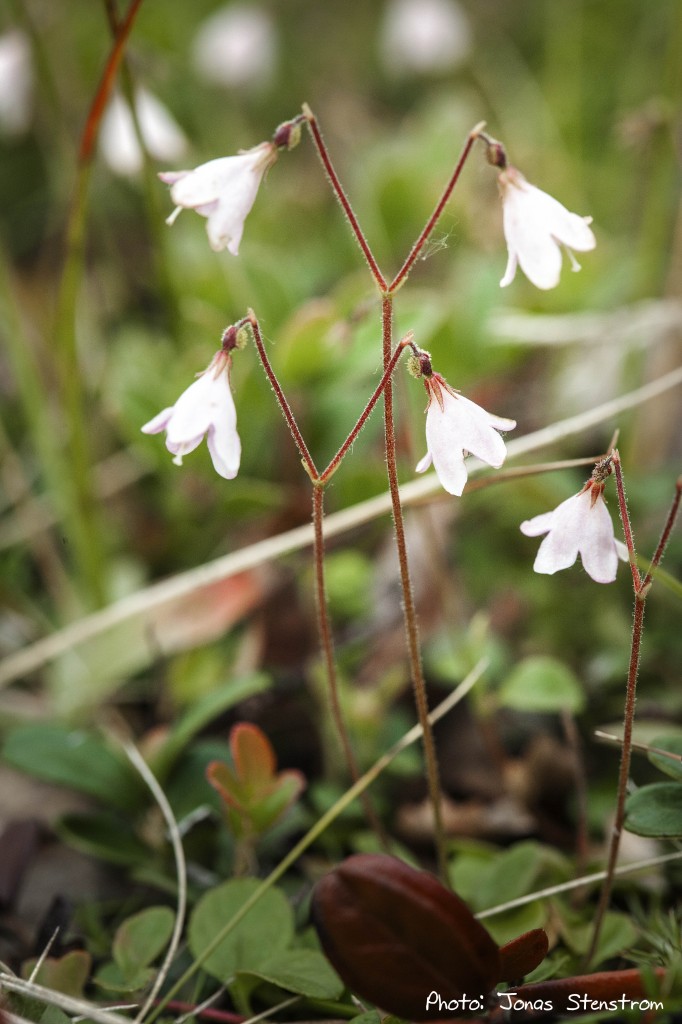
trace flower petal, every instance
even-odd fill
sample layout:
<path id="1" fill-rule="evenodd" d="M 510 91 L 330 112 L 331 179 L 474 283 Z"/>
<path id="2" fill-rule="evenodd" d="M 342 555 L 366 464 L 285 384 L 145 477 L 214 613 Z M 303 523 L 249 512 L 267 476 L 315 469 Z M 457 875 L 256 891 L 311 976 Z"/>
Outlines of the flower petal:
<path id="1" fill-rule="evenodd" d="M 552 528 L 554 517 L 554 510 L 549 512 L 543 513 L 521 523 L 520 528 L 521 532 L 525 535 L 531 537 L 539 536 L 547 532 Z"/>
<path id="2" fill-rule="evenodd" d="M 159 433 L 165 429 L 170 418 L 173 412 L 174 407 L 170 406 L 163 410 L 140 428 L 143 433 L 150 434 L 154 434 Z"/>
<path id="3" fill-rule="evenodd" d="M 213 382 L 209 370 L 192 383 L 181 395 L 175 405 L 167 426 L 168 443 L 181 444 L 206 434 L 211 418 L 210 396 Z"/>
<path id="4" fill-rule="evenodd" d="M 454 396 L 446 391 L 443 396 L 445 405 L 444 415 L 448 422 L 448 429 L 462 449 L 470 453 L 494 468 L 500 468 L 506 457 L 506 449 L 503 439 L 491 424 L 489 414 L 479 406 L 462 395 Z M 514 422 L 503 420 L 505 424 Z"/>
<path id="5" fill-rule="evenodd" d="M 220 429 L 215 425 L 208 429 L 207 444 L 214 467 L 219 474 L 226 479 L 233 479 L 237 474 L 240 466 L 241 448 L 241 443 L 236 429 L 230 429 L 226 427 Z"/>
<path id="6" fill-rule="evenodd" d="M 580 553 L 585 570 L 596 583 L 609 583 L 615 581 L 618 562 L 612 519 L 601 495 L 589 509 L 580 543 Z M 589 499 L 589 491 L 586 495 Z"/>
<path id="7" fill-rule="evenodd" d="M 423 473 L 427 471 L 432 464 L 432 457 L 431 452 L 427 450 L 426 454 L 424 455 L 415 468 L 415 472 L 419 473 Z"/>

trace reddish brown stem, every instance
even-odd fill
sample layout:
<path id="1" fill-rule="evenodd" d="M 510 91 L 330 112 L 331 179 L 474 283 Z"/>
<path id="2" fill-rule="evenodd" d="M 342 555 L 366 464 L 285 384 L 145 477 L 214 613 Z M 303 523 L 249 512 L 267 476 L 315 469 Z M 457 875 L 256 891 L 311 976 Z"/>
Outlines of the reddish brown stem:
<path id="1" fill-rule="evenodd" d="M 417 617 L 412 589 L 397 471 L 392 379 L 388 377 L 384 389 L 385 447 L 388 479 L 392 505 L 395 538 L 399 564 L 403 604 L 403 609 L 410 669 L 419 723 L 422 727 L 428 787 L 434 816 L 435 841 L 439 871 L 444 885 L 450 886 L 441 802 L 441 792 L 437 759 L 432 729 L 428 716 L 428 703 L 422 666 Z M 382 331 L 384 367 L 388 367 L 391 359 L 393 320 L 393 304 L 391 295 L 386 295 L 382 303 Z"/>
<path id="2" fill-rule="evenodd" d="M 90 160 L 95 148 L 100 122 L 111 92 L 118 68 L 123 57 L 125 45 L 132 29 L 137 14 L 143 0 L 132 0 L 123 20 L 118 28 L 114 43 L 93 101 L 89 111 L 82 137 L 79 153 L 79 162 L 83 164 Z"/>
<path id="3" fill-rule="evenodd" d="M 370 270 L 381 292 L 386 292 L 386 281 L 370 248 L 334 168 L 328 151 L 321 134 L 314 113 L 305 105 L 304 114 L 317 152 L 335 195 L 345 214 L 358 244 L 368 264 Z"/>
<path id="4" fill-rule="evenodd" d="M 436 225 L 443 211 L 458 180 L 464 165 L 475 141 L 479 135 L 482 125 L 473 128 L 465 143 L 464 147 L 451 176 L 438 202 L 421 234 L 413 246 L 403 265 L 389 286 L 388 290 L 392 295 L 403 284 L 411 269 Z"/>
<path id="5" fill-rule="evenodd" d="M 320 482 L 327 482 L 342 461 L 369 417 L 385 388 L 406 345 L 410 343 L 412 336 L 411 332 L 398 343 L 380 382 L 352 430 L 334 457 L 320 475 Z"/>
<path id="6" fill-rule="evenodd" d="M 634 541 L 626 502 L 621 463 L 618 451 L 613 450 L 613 460 L 619 504 L 632 572 L 635 597 L 630 658 L 628 670 L 624 716 L 624 725 L 615 814 L 605 878 L 601 891 L 590 945 L 586 958 L 587 966 L 595 954 L 601 930 L 612 892 L 614 875 L 625 817 L 625 808 L 632 749 L 632 737 L 635 712 L 637 679 L 639 669 L 645 605 L 651 582 L 651 571 L 659 564 L 672 530 L 679 507 L 682 490 L 682 481 L 677 481 L 676 492 L 655 553 L 646 576 L 643 581 L 634 562 L 635 556 Z"/>
<path id="7" fill-rule="evenodd" d="M 301 456 L 304 467 L 313 482 L 319 480 L 319 475 L 286 397 L 267 356 L 259 326 L 255 316 L 251 311 L 248 317 L 235 326 L 238 328 L 248 324 L 252 330 L 255 344 L 263 367 L 277 399 L 279 405 Z"/>

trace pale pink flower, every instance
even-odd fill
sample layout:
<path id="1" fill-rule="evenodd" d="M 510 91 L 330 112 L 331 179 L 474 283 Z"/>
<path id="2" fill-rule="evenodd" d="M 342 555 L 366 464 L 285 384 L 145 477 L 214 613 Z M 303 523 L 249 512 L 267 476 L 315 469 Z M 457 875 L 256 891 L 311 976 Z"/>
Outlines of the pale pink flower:
<path id="1" fill-rule="evenodd" d="M 210 365 L 181 395 L 174 406 L 165 409 L 141 428 L 144 433 L 153 434 L 166 430 L 166 447 L 174 456 L 173 463 L 181 466 L 183 456 L 196 449 L 205 436 L 214 467 L 223 478 L 234 479 L 240 466 L 241 446 L 236 424 L 236 411 L 229 380 L 231 361 L 227 353 L 221 349 L 214 357 Z"/>
<path id="2" fill-rule="evenodd" d="M 506 448 L 498 430 L 512 430 L 516 425 L 514 420 L 494 416 L 452 389 L 438 373 L 424 375 L 424 381 L 429 397 L 426 419 L 427 454 L 421 459 L 416 468 L 416 472 L 425 472 L 433 462 L 440 483 L 448 493 L 460 496 L 467 481 L 466 455 L 470 453 L 494 468 L 500 468 L 506 457 Z"/>
<path id="3" fill-rule="evenodd" d="M 581 269 L 570 250 L 582 252 L 592 250 L 597 242 L 589 225 L 592 219 L 569 212 L 563 205 L 543 191 L 528 183 L 521 173 L 509 165 L 498 175 L 503 205 L 503 226 L 509 254 L 507 268 L 500 283 L 503 288 L 511 283 L 519 265 L 530 281 L 539 289 L 549 289 L 558 285 L 562 261 L 561 246 L 567 250 L 574 271 Z"/>
<path id="4" fill-rule="evenodd" d="M 235 156 L 214 159 L 190 171 L 164 172 L 159 174 L 160 179 L 171 186 L 171 198 L 177 207 L 166 221 L 171 225 L 183 208 L 193 209 L 208 220 L 207 231 L 211 247 L 215 252 L 227 248 L 234 255 L 238 255 L 245 220 L 254 203 L 263 174 L 276 158 L 278 149 L 274 143 L 266 142 Z"/>
<path id="5" fill-rule="evenodd" d="M 579 553 L 585 570 L 597 583 L 611 583 L 616 577 L 618 558 L 628 561 L 627 546 L 615 539 L 613 523 L 603 497 L 604 483 L 590 480 L 580 492 L 564 501 L 553 510 L 539 515 L 522 523 L 520 529 L 527 536 L 547 535 L 540 545 L 534 564 L 534 570 L 539 573 L 551 574 L 573 565 Z"/>

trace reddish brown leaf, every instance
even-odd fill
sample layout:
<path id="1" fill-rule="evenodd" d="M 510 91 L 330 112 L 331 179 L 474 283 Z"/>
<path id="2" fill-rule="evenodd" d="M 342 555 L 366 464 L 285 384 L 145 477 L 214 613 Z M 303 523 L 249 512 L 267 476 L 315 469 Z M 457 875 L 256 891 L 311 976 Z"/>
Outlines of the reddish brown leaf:
<path id="1" fill-rule="evenodd" d="M 547 954 L 549 946 L 547 935 L 543 929 L 534 929 L 523 934 L 507 943 L 499 949 L 500 959 L 500 975 L 498 980 L 510 983 L 516 983 L 533 970 L 542 962 Z"/>
<path id="2" fill-rule="evenodd" d="M 327 957 L 349 988 L 387 1012 L 415 1022 L 456 1017 L 463 1008 L 454 1003 L 465 995 L 483 1002 L 499 977 L 499 956 L 497 946 L 463 901 L 427 873 L 413 869 L 396 858 L 383 855 L 363 854 L 351 857 L 317 883 L 313 895 L 312 916 Z M 449 1012 L 436 1002 L 427 1007 L 427 1001 L 433 992 L 452 1005 Z"/>

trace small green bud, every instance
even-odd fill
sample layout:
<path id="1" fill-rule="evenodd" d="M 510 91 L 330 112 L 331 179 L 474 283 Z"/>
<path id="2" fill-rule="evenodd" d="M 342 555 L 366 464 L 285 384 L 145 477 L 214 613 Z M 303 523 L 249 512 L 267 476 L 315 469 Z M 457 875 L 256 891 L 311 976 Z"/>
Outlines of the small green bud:
<path id="1" fill-rule="evenodd" d="M 236 333 L 236 342 L 235 347 L 239 350 L 243 350 L 253 339 L 253 329 L 251 323 L 248 321 L 238 329 Z"/>
<path id="2" fill-rule="evenodd" d="M 417 355 L 411 354 L 406 361 L 406 367 L 408 372 L 412 376 L 417 379 L 421 378 L 422 374 L 420 358 Z"/>

